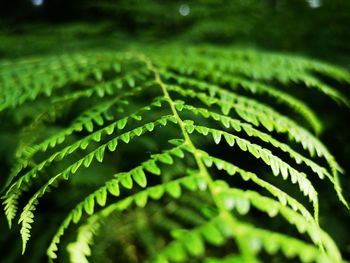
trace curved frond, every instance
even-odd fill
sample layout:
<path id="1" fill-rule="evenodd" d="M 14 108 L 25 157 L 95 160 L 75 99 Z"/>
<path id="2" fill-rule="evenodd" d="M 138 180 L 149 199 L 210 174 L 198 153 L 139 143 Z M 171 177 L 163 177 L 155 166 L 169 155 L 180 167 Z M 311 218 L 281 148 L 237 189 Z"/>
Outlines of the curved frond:
<path id="1" fill-rule="evenodd" d="M 60 196 L 60 189 L 70 191 L 75 184 L 75 178 L 94 181 L 84 191 L 78 190 L 70 209 L 55 230 L 46 254 L 52 262 L 67 251 L 71 262 L 88 262 L 94 251 L 94 239 L 118 213 L 118 227 L 127 222 L 130 232 L 122 232 L 127 241 L 121 243 L 121 247 L 133 242 L 131 232 L 139 238 L 133 245 L 135 250 L 140 250 L 140 261 L 157 262 L 187 262 L 196 257 L 208 263 L 223 262 L 259 262 L 263 258 L 276 255 L 289 259 L 297 258 L 303 262 L 342 262 L 342 257 L 333 239 L 323 230 L 318 218 L 319 202 L 315 178 L 332 184 L 340 201 L 346 206 L 338 176 L 342 169 L 328 149 L 317 136 L 322 131 L 322 120 L 311 106 L 288 91 L 293 82 L 309 88 L 349 106 L 349 101 L 338 91 L 322 81 L 320 75 L 341 83 L 350 83 L 350 74 L 344 70 L 324 63 L 294 56 L 233 48 L 193 47 L 182 49 L 169 46 L 165 48 L 145 48 L 142 52 L 96 52 L 28 59 L 0 64 L 0 111 L 11 117 L 15 106 L 25 115 L 19 125 L 27 124 L 16 149 L 14 166 L 2 190 L 5 214 L 10 227 L 14 220 L 19 220 L 23 254 L 28 244 L 41 207 L 39 203 L 49 192 L 52 197 Z M 261 228 L 257 212 L 273 222 L 284 221 L 281 226 Z M 76 240 L 68 245 L 67 250 L 61 249 L 68 233 L 72 233 L 77 224 Z M 33 115 L 22 112 L 31 107 L 35 108 Z M 258 165 L 246 168 L 242 163 L 250 164 L 251 160 Z M 112 240 L 119 240 L 115 234 Z"/>

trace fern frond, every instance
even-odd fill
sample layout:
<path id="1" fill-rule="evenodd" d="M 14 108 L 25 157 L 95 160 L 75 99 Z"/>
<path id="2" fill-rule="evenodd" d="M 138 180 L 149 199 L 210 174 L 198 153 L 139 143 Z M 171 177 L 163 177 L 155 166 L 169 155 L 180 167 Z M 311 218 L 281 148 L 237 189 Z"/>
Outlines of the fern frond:
<path id="1" fill-rule="evenodd" d="M 83 97 L 91 97 L 95 95 L 102 98 L 106 96 L 106 95 L 110 96 L 114 94 L 118 91 L 121 91 L 127 87 L 135 88 L 135 81 L 143 81 L 147 77 L 148 71 L 144 69 L 138 69 L 138 70 L 126 74 L 118 78 L 108 81 L 102 82 L 104 83 L 99 83 L 95 86 L 93 85 L 89 88 L 79 91 L 74 92 L 61 97 L 54 98 L 53 100 L 55 103 L 62 102 L 68 100 L 76 100 Z M 142 87 L 147 87 L 146 82 Z"/>
<path id="2" fill-rule="evenodd" d="M 2 66 L 0 78 L 4 86 L 0 97 L 2 98 L 0 111 L 10 107 L 14 107 L 24 103 L 28 100 L 33 100 L 42 94 L 48 96 L 50 96 L 54 90 L 63 86 L 70 82 L 80 81 L 93 74 L 98 79 L 100 79 L 101 73 L 105 69 L 110 68 L 119 71 L 121 58 L 116 53 L 106 53 L 78 55 L 66 55 L 59 57 L 55 57 L 44 59 L 30 59 L 15 63 L 16 70 L 13 69 L 14 65 L 12 62 Z M 11 91 L 13 86 L 17 87 L 15 91 Z"/>
<path id="3" fill-rule="evenodd" d="M 31 178 L 35 178 L 40 171 L 46 166 L 50 165 L 53 161 L 59 161 L 68 156 L 79 149 L 85 150 L 91 142 L 97 142 L 101 141 L 102 136 L 107 136 L 112 134 L 117 130 L 123 130 L 128 122 L 132 120 L 137 121 L 142 120 L 142 112 L 150 110 L 152 106 L 159 107 L 162 101 L 156 98 L 152 104 L 144 107 L 138 111 L 131 115 L 113 122 L 99 130 L 93 132 L 93 124 L 91 119 L 83 118 L 84 122 L 78 119 L 78 121 L 73 123 L 71 127 L 66 130 L 66 134 L 59 134 L 52 137 L 37 145 L 30 150 L 27 150 L 27 156 L 19 162 L 14 175 L 11 175 L 14 177 L 27 167 L 30 161 L 30 157 L 40 150 L 45 151 L 49 148 L 53 148 L 64 141 L 67 135 L 71 134 L 74 131 L 80 131 L 85 127 L 86 130 L 92 133 L 75 142 L 74 144 L 67 146 L 51 155 L 51 156 L 35 166 L 28 172 L 22 176 L 15 182 L 11 185 L 5 195 L 5 200 L 13 188 L 20 188 L 23 182 L 29 182 Z M 134 135 L 139 136 L 144 132 L 151 129 L 150 127 L 159 124 L 165 125 L 167 121 L 167 118 L 161 118 L 155 123 L 151 123 L 135 128 L 133 133 L 129 132 L 124 133 L 105 144 L 76 163 L 80 163 L 76 169 L 84 162 L 84 166 L 88 167 L 95 154 L 103 155 L 104 150 L 107 146 L 109 150 L 114 151 L 119 141 L 121 140 L 127 143 Z"/>
<path id="4" fill-rule="evenodd" d="M 127 223 L 140 235 L 140 249 L 145 249 L 144 259 L 150 262 L 187 262 L 192 258 L 200 257 L 205 262 L 259 262 L 262 249 L 272 256 L 279 252 L 288 259 L 297 257 L 304 262 L 342 262 L 341 255 L 335 243 L 321 227 L 318 220 L 319 201 L 313 175 L 331 182 L 341 202 L 347 206 L 341 191 L 338 175 L 342 170 L 331 153 L 316 136 L 321 130 L 322 124 L 316 112 L 302 100 L 291 95 L 286 88 L 292 83 L 313 88 L 337 101 L 348 104 L 348 100 L 339 92 L 320 80 L 318 74 L 343 83 L 350 83 L 350 74 L 342 69 L 316 61 L 285 55 L 231 48 L 197 47 L 182 49 L 168 48 L 146 49 L 142 52 L 97 52 L 29 59 L 0 64 L 0 110 L 11 115 L 11 107 L 30 107 L 34 101 L 44 101 L 44 113 L 31 117 L 27 131 L 34 133 L 39 129 L 52 128 L 59 131 L 53 134 L 47 132 L 21 142 L 16 150 L 16 162 L 3 189 L 3 203 L 6 217 L 10 227 L 22 203 L 19 219 L 23 254 L 29 241 L 39 202 L 54 187 L 70 186 L 73 176 L 85 179 L 87 170 L 98 184 L 71 207 L 56 231 L 46 252 L 50 260 L 57 259 L 63 238 L 74 224 L 78 225 L 76 241 L 67 246 L 71 262 L 87 262 L 92 253 L 93 240 L 113 213 L 121 217 L 141 213 L 143 219 L 153 224 Z M 255 225 L 255 209 L 275 220 L 280 217 L 298 231 L 293 234 L 281 234 L 277 230 L 261 229 Z M 266 167 L 270 169 L 273 175 L 281 177 L 280 184 L 285 186 L 298 185 L 294 189 L 309 199 L 311 205 L 299 200 L 264 173 Z M 237 150 L 248 158 L 260 159 L 264 165 L 255 169 L 242 169 L 235 159 Z M 235 247 L 221 259 L 210 258 L 215 247 L 229 247 L 233 242 Z M 293 111 L 288 116 L 265 102 L 266 96 Z M 221 146 L 226 146 L 233 162 L 214 153 Z M 233 184 L 233 175 L 238 180 L 251 182 L 244 190 Z M 63 110 L 51 118 L 50 111 L 59 105 Z M 122 161 L 117 167 L 109 163 L 116 158 Z M 108 167 L 107 171 L 95 169 L 97 163 L 103 167 Z M 160 212 L 149 217 L 154 208 Z M 308 211 L 312 204 L 313 214 Z M 31 197 L 26 200 L 24 192 Z M 266 189 L 268 196 L 262 194 Z"/>
<path id="5" fill-rule="evenodd" d="M 261 53 L 251 50 L 244 52 L 237 50 L 227 52 L 221 49 L 212 50 L 196 49 L 188 49 L 186 53 L 182 53 L 174 59 L 170 65 L 177 68 L 183 72 L 192 72 L 199 68 L 203 68 L 215 74 L 217 72 L 226 72 L 232 74 L 242 74 L 248 77 L 263 80 L 271 80 L 276 79 L 280 82 L 285 84 L 294 82 L 304 84 L 308 87 L 316 89 L 335 100 L 349 106 L 349 102 L 344 95 L 319 80 L 313 76 L 313 72 L 324 74 L 328 76 L 334 73 L 338 80 L 349 83 L 350 78 L 349 73 L 339 68 L 319 62 L 302 59 L 281 54 L 275 55 L 276 54 Z M 192 61 L 189 63 L 183 63 L 186 61 Z M 292 59 L 293 63 L 290 63 Z"/>
<path id="6" fill-rule="evenodd" d="M 300 211 L 300 212 L 306 220 L 312 222 L 317 225 L 318 223 L 318 219 L 313 217 L 305 207 L 305 206 L 289 195 L 285 192 L 276 187 L 262 179 L 252 172 L 246 171 L 236 166 L 231 163 L 226 161 L 219 158 L 208 155 L 208 153 L 201 151 L 202 156 L 204 164 L 209 168 L 213 166 L 214 163 L 218 170 L 222 170 L 226 171 L 229 176 L 233 176 L 237 173 L 241 176 L 244 181 L 250 180 L 270 193 L 277 198 L 281 205 L 285 206 L 288 204 L 292 209 L 296 211 Z"/>
<path id="7" fill-rule="evenodd" d="M 203 247 L 205 243 L 217 246 L 224 245 L 226 239 L 231 238 L 245 241 L 241 246 L 241 254 L 247 253 L 249 255 L 242 256 L 243 262 L 258 262 L 257 255 L 259 251 L 263 249 L 274 255 L 279 250 L 289 258 L 299 256 L 300 260 L 304 262 L 316 261 L 317 262 L 331 262 L 331 260 L 339 260 L 339 254 L 335 251 L 331 251 L 336 254 L 327 255 L 322 253 L 315 247 L 306 243 L 275 232 L 263 230 L 238 221 L 234 221 L 229 224 L 224 216 L 218 216 L 207 223 L 195 229 L 181 231 L 177 238 L 157 254 L 155 258 L 150 260 L 150 262 L 187 262 L 191 257 L 203 255 L 205 250 Z"/>
<path id="8" fill-rule="evenodd" d="M 188 132 L 191 133 L 195 131 L 205 136 L 211 134 L 214 141 L 217 145 L 220 141 L 223 136 L 228 145 L 232 147 L 235 143 L 243 151 L 247 151 L 255 157 L 260 158 L 268 165 L 269 165 L 272 171 L 275 176 L 281 175 L 284 180 L 287 180 L 289 175 L 291 181 L 293 184 L 297 183 L 301 192 L 306 196 L 308 196 L 309 200 L 313 203 L 316 217 L 318 216 L 318 202 L 317 193 L 312 184 L 305 174 L 298 171 L 282 160 L 271 153 L 270 151 L 239 137 L 223 131 L 193 124 L 192 122 L 186 122 L 185 126 Z"/>
<path id="9" fill-rule="evenodd" d="M 93 151 L 87 155 L 71 165 L 63 171 L 53 177 L 45 184 L 30 198 L 28 202 L 23 209 L 20 218 L 19 223 L 22 223 L 21 234 L 22 232 L 23 248 L 24 252 L 27 241 L 29 237 L 26 233 L 29 233 L 30 225 L 33 221 L 32 219 L 34 215 L 31 212 L 35 210 L 35 206 L 38 202 L 38 199 L 42 197 L 50 188 L 52 186 L 56 186 L 58 180 L 68 180 L 70 176 L 74 174 L 79 168 L 83 164 L 86 168 L 90 165 L 92 160 L 95 159 L 99 162 L 103 162 L 104 154 L 107 147 L 109 151 L 114 151 L 119 141 L 127 143 L 132 139 L 139 136 L 148 131 L 152 131 L 155 126 L 162 125 L 166 125 L 167 121 L 171 121 L 176 123 L 176 119 L 172 115 L 168 115 L 163 117 L 156 121 L 148 123 L 144 125 L 122 134 L 110 140 L 107 143 L 103 144 Z M 66 155 L 69 150 L 64 150 L 58 155 L 60 159 Z M 76 148 L 81 147 L 81 143 L 77 145 L 74 145 L 72 149 Z M 19 186 L 22 182 L 20 179 L 18 182 Z M 83 143 L 83 148 L 85 145 Z"/>
<path id="10" fill-rule="evenodd" d="M 308 233 L 309 237 L 310 237 L 314 244 L 324 245 L 326 250 L 330 254 L 335 254 L 340 255 L 339 250 L 333 251 L 335 246 L 334 242 L 326 233 L 319 229 L 317 225 L 309 222 L 303 216 L 296 212 L 292 209 L 283 205 L 268 197 L 262 196 L 258 193 L 254 191 L 244 191 L 239 189 L 233 188 L 221 191 L 223 198 L 226 202 L 227 207 L 231 209 L 236 209 L 239 213 L 244 215 L 248 213 L 251 205 L 263 212 L 267 214 L 271 217 L 274 217 L 279 214 L 283 216 L 289 223 L 296 226 L 297 230 L 301 233 Z"/>
<path id="11" fill-rule="evenodd" d="M 110 101 L 102 103 L 95 107 L 84 112 L 78 117 L 73 121 L 71 125 L 60 133 L 56 134 L 42 142 L 34 146 L 23 149 L 23 157 L 19 154 L 19 158 L 25 162 L 25 161 L 29 159 L 35 154 L 39 151 L 45 151 L 49 148 L 53 148 L 60 144 L 64 142 L 67 137 L 75 132 L 80 132 L 84 130 L 91 133 L 96 129 L 94 126 L 102 126 L 108 121 L 114 119 L 113 115 L 109 111 L 111 107 L 117 108 L 128 104 L 127 98 L 136 94 L 137 90 L 130 92 L 125 92 L 122 96 L 118 96 Z M 152 104 L 144 107 L 134 113 L 131 117 L 131 119 L 139 120 L 140 119 L 139 115 L 145 111 L 150 110 L 152 106 L 158 105 L 157 98 L 155 98 Z M 119 130 L 120 129 L 125 128 L 121 125 L 126 125 L 127 119 L 123 119 L 119 124 L 115 123 Z M 113 123 L 105 127 L 108 136 L 107 130 L 113 129 L 115 125 Z M 85 139 L 89 139 L 88 135 Z"/>
<path id="12" fill-rule="evenodd" d="M 235 110 L 239 117 L 248 122 L 256 126 L 261 125 L 269 131 L 275 131 L 279 133 L 287 133 L 290 138 L 302 144 L 303 148 L 308 150 L 311 156 L 315 156 L 315 152 L 319 157 L 325 157 L 335 170 L 340 170 L 339 166 L 323 145 L 310 133 L 305 129 L 298 125 L 290 119 L 283 116 L 267 106 L 252 100 L 250 100 L 241 96 L 235 101 L 224 99 L 218 99 L 208 96 L 203 93 L 197 92 L 188 88 L 186 90 L 178 86 L 170 86 L 169 90 L 173 91 L 185 97 L 189 97 L 197 99 L 206 105 L 218 105 L 224 115 L 228 115 L 231 109 Z"/>
<path id="13" fill-rule="evenodd" d="M 172 155 L 179 158 L 184 158 L 184 151 L 186 147 L 182 144 L 160 154 L 154 154 L 151 158 L 128 172 L 120 173 L 114 175 L 115 179 L 109 180 L 104 185 L 88 196 L 72 210 L 65 219 L 54 237 L 48 250 L 48 254 L 52 259 L 55 254 L 53 249 L 57 249 L 57 245 L 60 241 L 60 237 L 64 234 L 64 230 L 68 228 L 71 222 L 78 223 L 84 210 L 89 215 L 93 214 L 94 209 L 95 199 L 99 206 L 105 206 L 108 193 L 114 196 L 120 196 L 119 184 L 120 185 L 127 189 L 133 188 L 133 181 L 143 188 L 147 186 L 147 181 L 145 172 L 151 173 L 159 176 L 161 172 L 156 162 L 164 163 L 170 165 L 173 163 Z M 160 194 L 165 191 L 168 191 L 172 196 L 177 197 L 179 193 L 174 184 L 168 183 L 166 187 L 161 186 L 157 188 Z M 139 205 L 146 199 L 141 200 L 142 194 L 138 194 L 135 198 L 137 204 Z M 188 179 L 182 180 L 184 184 L 188 183 Z M 187 186 L 191 188 L 191 185 Z M 153 194 L 154 197 L 157 194 Z"/>
<path id="14" fill-rule="evenodd" d="M 275 88 L 262 83 L 249 81 L 243 78 L 236 76 L 227 77 L 221 73 L 215 73 L 214 76 L 212 72 L 201 70 L 200 72 L 199 79 L 184 76 L 166 71 L 163 73 L 165 77 L 170 78 L 177 82 L 180 85 L 189 85 L 208 92 L 213 97 L 217 94 L 223 96 L 226 94 L 237 96 L 237 94 L 232 93 L 217 86 L 201 80 L 209 77 L 214 83 L 218 81 L 222 84 L 230 84 L 230 89 L 235 90 L 241 88 L 254 94 L 266 94 L 272 97 L 278 102 L 282 103 L 288 106 L 306 120 L 308 124 L 312 127 L 316 134 L 319 134 L 322 128 L 321 122 L 315 114 L 306 104 L 290 95 L 289 94 Z"/>
<path id="15" fill-rule="evenodd" d="M 289 154 L 290 157 L 295 160 L 296 164 L 303 163 L 309 167 L 318 175 L 320 179 L 327 177 L 334 185 L 335 189 L 340 186 L 334 181 L 334 179 L 332 176 L 327 170 L 327 169 L 321 166 L 309 159 L 300 154 L 294 150 L 286 144 L 279 141 L 275 139 L 267 133 L 262 132 L 254 127 L 248 123 L 241 123 L 238 119 L 234 119 L 228 116 L 222 115 L 211 111 L 204 108 L 198 108 L 194 106 L 190 105 L 184 104 L 183 109 L 190 111 L 195 114 L 199 114 L 205 118 L 210 118 L 216 121 L 221 123 L 225 128 L 231 128 L 237 132 L 243 131 L 250 137 L 256 137 Z"/>
<path id="16" fill-rule="evenodd" d="M 338 171 L 342 171 L 342 170 L 333 157 L 322 143 L 306 130 L 291 120 L 279 114 L 266 106 L 252 101 L 248 102 L 243 97 L 242 102 L 238 101 L 235 103 L 230 103 L 225 100 L 221 100 L 208 96 L 203 93 L 199 93 L 189 89 L 184 89 L 178 86 L 170 86 L 169 89 L 185 97 L 196 98 L 207 105 L 217 104 L 220 107 L 223 114 L 228 115 L 231 109 L 233 107 L 240 118 L 256 126 L 263 125 L 268 131 L 276 131 L 280 133 L 287 133 L 289 137 L 302 145 L 304 149 L 307 149 L 312 157 L 316 154 L 320 157 L 324 157 L 328 163 L 332 171 L 333 176 L 333 180 L 338 197 L 342 201 L 344 205 L 348 206 L 342 194 L 338 181 Z M 181 100 L 179 103 L 184 104 Z M 246 104 L 250 105 L 248 108 Z M 183 107 L 181 104 L 180 109 Z"/>
<path id="17" fill-rule="evenodd" d="M 127 197 L 117 202 L 110 205 L 89 217 L 86 224 L 81 226 L 78 231 L 78 237 L 77 241 L 69 245 L 69 249 L 71 260 L 74 262 L 79 262 L 74 260 L 77 259 L 82 260 L 81 262 L 86 262 L 86 256 L 89 256 L 90 252 L 89 244 L 91 244 L 93 236 L 96 235 L 99 225 L 99 221 L 101 221 L 112 213 L 118 211 L 122 211 L 134 204 L 139 207 L 144 207 L 149 199 L 147 198 L 158 200 L 166 193 L 174 198 L 179 198 L 181 194 L 181 187 L 191 191 L 197 190 L 197 184 L 198 174 L 194 173 L 164 184 L 150 187 L 135 194 Z M 57 249 L 58 238 L 57 242 L 52 242 L 47 252 L 48 256 L 51 258 L 55 258 L 56 256 L 55 252 Z"/>

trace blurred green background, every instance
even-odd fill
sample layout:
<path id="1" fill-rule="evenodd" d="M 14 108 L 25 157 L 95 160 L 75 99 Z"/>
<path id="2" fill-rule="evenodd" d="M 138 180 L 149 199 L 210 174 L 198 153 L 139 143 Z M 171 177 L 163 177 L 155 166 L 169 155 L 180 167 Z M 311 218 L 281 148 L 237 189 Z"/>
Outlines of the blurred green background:
<path id="1" fill-rule="evenodd" d="M 7 0 L 0 3 L 0 61 L 30 56 L 37 56 L 95 49 L 124 50 L 136 43 L 152 45 L 172 43 L 179 43 L 183 45 L 210 44 L 225 46 L 233 45 L 303 55 L 331 62 L 350 69 L 350 1 L 346 0 L 229 0 L 225 1 L 205 0 L 190 1 L 152 0 L 89 1 L 77 0 Z M 346 172 L 341 179 L 346 198 L 350 202 L 350 163 L 348 159 L 350 155 L 350 138 L 349 110 L 330 102 L 314 100 L 312 106 L 320 115 L 325 124 L 325 130 L 321 138 L 334 154 Z M 322 185 L 320 191 L 321 214 L 320 219 L 322 225 L 338 243 L 345 258 L 350 260 L 350 219 L 349 212 L 339 205 L 331 187 Z M 15 231 L 8 231 L 3 214 L 0 218 L 0 262 L 23 262 L 23 258 L 19 257 L 20 239 Z M 16 139 L 2 122 L 0 128 L 0 158 L 1 184 L 11 168 L 13 148 L 16 144 Z M 40 237 L 33 246 L 30 257 L 26 257 L 25 262 L 45 262 L 42 253 L 50 237 L 43 230 L 36 234 Z M 350 98 L 350 87 L 341 87 L 343 92 Z M 53 216 L 49 210 L 40 220 Z"/>
<path id="2" fill-rule="evenodd" d="M 92 1 L 74 0 L 10 0 L 2 2 L 0 10 L 0 30 L 1 34 L 0 49 L 0 57 L 9 57 L 70 49 L 104 46 L 114 48 L 118 45 L 124 46 L 129 41 L 155 42 L 180 40 L 193 43 L 208 42 L 220 45 L 227 44 L 238 44 L 251 45 L 276 50 L 303 53 L 342 63 L 348 63 L 349 46 L 350 2 L 346 0 L 231 0 L 222 1 L 212 0 L 183 1 L 147 0 Z"/>

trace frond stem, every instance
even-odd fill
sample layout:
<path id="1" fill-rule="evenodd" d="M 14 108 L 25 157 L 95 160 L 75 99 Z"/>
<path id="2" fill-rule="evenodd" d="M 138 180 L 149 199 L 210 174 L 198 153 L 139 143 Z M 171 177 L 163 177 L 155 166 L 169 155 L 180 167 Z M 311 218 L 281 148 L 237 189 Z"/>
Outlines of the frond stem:
<path id="1" fill-rule="evenodd" d="M 155 82 L 160 86 L 163 93 L 164 97 L 168 103 L 174 116 L 175 117 L 183 135 L 185 141 L 184 143 L 188 145 L 193 155 L 197 165 L 199 169 L 199 175 L 203 178 L 207 185 L 210 193 L 215 204 L 219 211 L 220 216 L 228 222 L 233 230 L 237 236 L 244 234 L 239 232 L 237 225 L 237 221 L 230 211 L 224 206 L 224 204 L 217 193 L 218 193 L 218 189 L 215 185 L 214 181 L 207 170 L 201 158 L 202 154 L 195 146 L 185 128 L 184 122 L 179 115 L 176 109 L 175 103 L 170 96 L 165 83 L 162 80 L 159 72 L 150 60 L 145 55 L 141 54 L 136 57 L 146 64 L 148 69 L 153 73 L 155 78 Z M 249 253 L 249 244 L 243 240 L 238 238 L 236 240 L 239 248 L 246 262 L 257 262 L 256 257 L 251 253 Z"/>

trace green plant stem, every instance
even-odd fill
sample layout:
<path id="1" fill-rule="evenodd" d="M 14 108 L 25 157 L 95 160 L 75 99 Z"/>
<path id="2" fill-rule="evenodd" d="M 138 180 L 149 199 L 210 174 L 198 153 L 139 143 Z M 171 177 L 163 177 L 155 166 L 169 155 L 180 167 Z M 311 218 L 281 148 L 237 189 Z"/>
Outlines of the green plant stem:
<path id="1" fill-rule="evenodd" d="M 160 73 L 149 59 L 142 54 L 137 57 L 145 63 L 150 71 L 154 73 L 155 78 L 155 82 L 160 86 L 163 93 L 164 97 L 169 104 L 172 112 L 177 121 L 183 135 L 185 142 L 189 147 L 193 155 L 197 165 L 199 169 L 199 176 L 201 176 L 206 183 L 209 191 L 216 206 L 219 211 L 219 215 L 229 223 L 233 232 L 238 236 L 242 235 L 237 227 L 237 221 L 230 211 L 226 209 L 219 195 L 217 195 L 218 189 L 215 185 L 215 183 L 205 166 L 201 158 L 202 154 L 195 146 L 186 130 L 184 123 L 178 113 L 174 102 L 170 96 L 165 83 L 161 79 Z M 245 262 L 258 262 L 253 253 L 249 253 L 248 243 L 236 238 L 236 240 L 239 248 L 243 256 Z"/>

